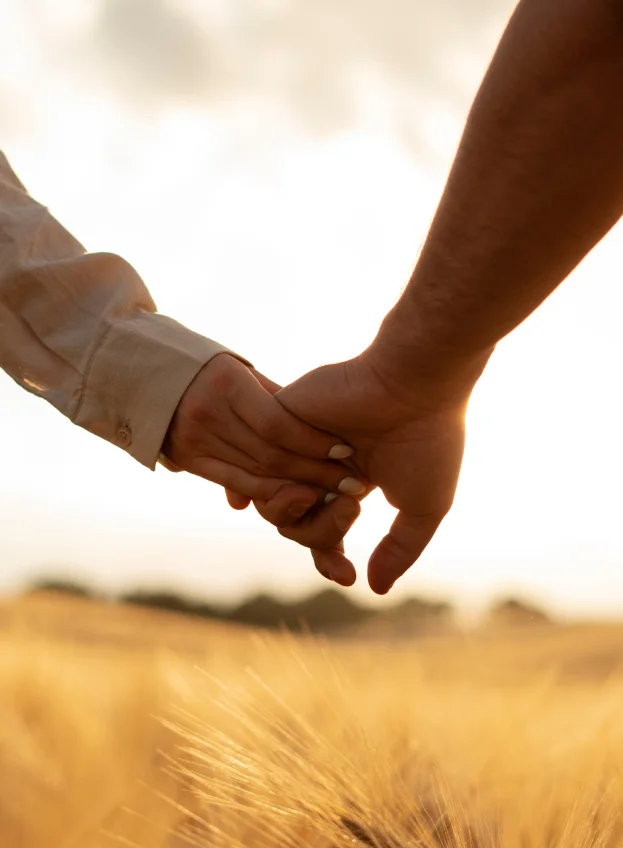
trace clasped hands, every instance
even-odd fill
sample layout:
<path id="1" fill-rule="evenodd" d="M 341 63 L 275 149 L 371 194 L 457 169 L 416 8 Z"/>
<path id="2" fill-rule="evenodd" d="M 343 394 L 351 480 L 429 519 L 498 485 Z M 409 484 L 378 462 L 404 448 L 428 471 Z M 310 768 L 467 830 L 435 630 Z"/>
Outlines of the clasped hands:
<path id="1" fill-rule="evenodd" d="M 401 383 L 372 348 L 360 356 L 339 364 L 321 367 L 283 388 L 229 354 L 219 354 L 201 370 L 180 401 L 163 446 L 163 454 L 180 469 L 224 486 L 231 507 L 245 510 L 252 502 L 261 516 L 278 528 L 279 534 L 310 548 L 318 572 L 342 586 L 351 586 L 357 578 L 353 563 L 345 556 L 343 538 L 360 514 L 362 498 L 377 486 L 398 513 L 387 535 L 380 541 L 369 560 L 368 579 L 372 591 L 385 595 L 423 552 L 452 504 L 463 454 L 466 399 L 441 397 L 413 379 Z"/>

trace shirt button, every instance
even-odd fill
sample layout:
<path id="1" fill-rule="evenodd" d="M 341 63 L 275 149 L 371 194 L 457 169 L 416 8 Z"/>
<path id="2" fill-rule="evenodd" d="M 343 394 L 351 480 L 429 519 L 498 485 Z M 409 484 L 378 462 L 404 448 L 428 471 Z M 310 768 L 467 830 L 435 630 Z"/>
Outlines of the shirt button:
<path id="1" fill-rule="evenodd" d="M 119 445 L 123 447 L 127 447 L 131 444 L 132 440 L 132 435 L 129 427 L 125 426 L 118 429 L 117 434 L 117 441 Z"/>

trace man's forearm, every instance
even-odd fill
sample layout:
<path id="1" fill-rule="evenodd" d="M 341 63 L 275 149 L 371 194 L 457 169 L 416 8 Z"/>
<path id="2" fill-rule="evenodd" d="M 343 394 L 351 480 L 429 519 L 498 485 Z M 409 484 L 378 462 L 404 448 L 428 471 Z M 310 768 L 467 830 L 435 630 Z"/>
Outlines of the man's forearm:
<path id="1" fill-rule="evenodd" d="M 522 0 L 514 14 L 473 105 L 446 188 L 412 278 L 399 303 L 388 316 L 372 349 L 380 350 L 389 370 L 407 380 L 416 372 L 434 380 L 457 377 L 469 383 L 475 381 L 496 343 L 530 314 L 553 291 L 623 214 L 623 3 L 618 0 Z"/>

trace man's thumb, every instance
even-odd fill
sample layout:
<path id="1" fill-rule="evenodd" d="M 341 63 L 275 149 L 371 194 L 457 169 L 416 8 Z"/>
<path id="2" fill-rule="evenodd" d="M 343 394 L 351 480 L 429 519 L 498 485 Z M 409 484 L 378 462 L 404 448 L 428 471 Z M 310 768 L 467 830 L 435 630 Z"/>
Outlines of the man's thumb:
<path id="1" fill-rule="evenodd" d="M 376 594 L 384 595 L 388 593 L 397 579 L 403 575 L 418 559 L 433 537 L 442 519 L 436 516 L 410 516 L 403 512 L 399 512 L 388 534 L 381 541 L 370 558 L 368 566 L 368 581 L 371 588 Z"/>

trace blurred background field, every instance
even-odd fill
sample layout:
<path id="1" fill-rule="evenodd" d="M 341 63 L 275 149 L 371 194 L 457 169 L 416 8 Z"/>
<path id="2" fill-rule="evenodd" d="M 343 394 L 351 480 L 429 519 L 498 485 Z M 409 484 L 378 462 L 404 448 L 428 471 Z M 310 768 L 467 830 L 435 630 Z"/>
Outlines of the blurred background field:
<path id="1" fill-rule="evenodd" d="M 623 625 L 569 624 L 495 618 L 468 632 L 453 627 L 420 637 L 356 639 L 278 632 L 136 606 L 110 604 L 49 592 L 39 592 L 2 604 L 0 639 L 0 832 L 6 848 L 68 848 L 72 846 L 139 846 L 145 848 L 195 846 L 288 846 L 405 848 L 409 846 L 574 846 L 618 846 L 623 836 L 621 793 L 623 742 Z"/>

